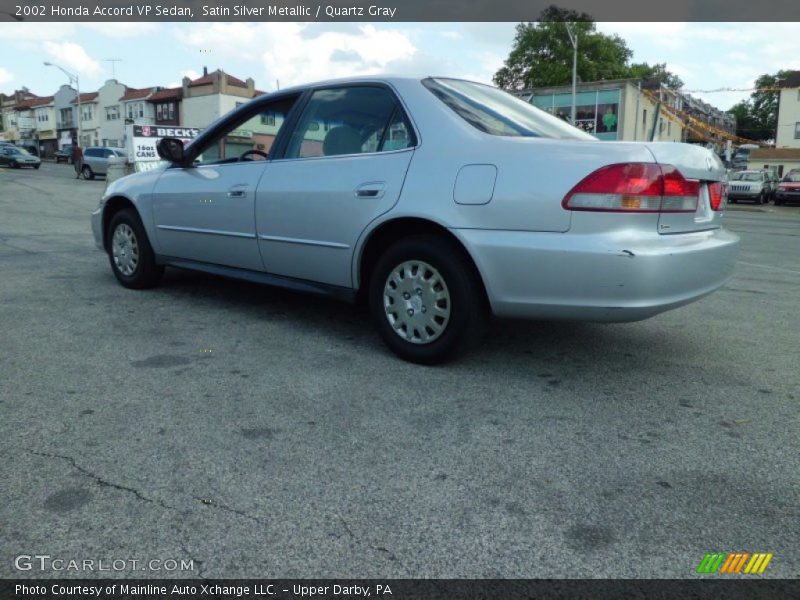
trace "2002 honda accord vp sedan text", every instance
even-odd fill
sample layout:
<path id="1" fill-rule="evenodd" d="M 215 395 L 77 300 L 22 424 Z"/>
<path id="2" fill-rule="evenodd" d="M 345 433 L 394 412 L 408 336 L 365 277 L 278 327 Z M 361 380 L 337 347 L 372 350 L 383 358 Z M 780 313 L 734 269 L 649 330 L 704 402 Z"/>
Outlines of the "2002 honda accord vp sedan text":
<path id="1" fill-rule="evenodd" d="M 110 184 L 92 220 L 96 244 L 108 253 L 115 277 L 127 288 L 156 286 L 166 265 L 369 302 L 375 325 L 387 345 L 402 358 L 421 363 L 438 363 L 470 345 L 478 337 L 488 316 L 605 321 L 637 321 L 694 300 L 720 287 L 732 274 L 739 238 L 720 226 L 725 200 L 725 170 L 716 155 L 704 148 L 678 143 L 603 142 L 507 93 L 485 85 L 455 79 L 378 77 L 334 81 L 286 89 L 256 98 L 215 122 L 185 148 L 179 139 L 163 138 L 158 147 L 165 164 L 160 168 L 127 176 Z"/>

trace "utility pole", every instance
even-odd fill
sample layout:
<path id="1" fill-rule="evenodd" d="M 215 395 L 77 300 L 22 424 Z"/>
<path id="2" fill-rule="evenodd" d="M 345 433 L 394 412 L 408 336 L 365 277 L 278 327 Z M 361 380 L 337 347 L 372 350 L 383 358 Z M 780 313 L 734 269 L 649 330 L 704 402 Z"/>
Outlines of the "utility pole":
<path id="1" fill-rule="evenodd" d="M 637 86 L 636 106 L 635 110 L 634 129 L 634 141 L 638 141 L 638 128 L 640 103 L 641 89 L 641 80 L 639 80 Z"/>
<path id="2" fill-rule="evenodd" d="M 577 72 L 577 62 L 578 40 L 577 32 L 573 31 L 572 26 L 570 22 L 564 22 L 571 42 L 573 47 L 573 57 L 572 80 L 572 95 L 571 118 L 571 124 L 574 126 L 576 122 L 576 94 Z"/>
<path id="3" fill-rule="evenodd" d="M 122 62 L 122 59 L 116 58 L 112 58 L 108 59 L 103 59 L 104 62 L 109 62 L 111 63 L 112 71 L 112 79 L 116 79 L 115 72 L 115 64 L 118 62 Z"/>
<path id="4" fill-rule="evenodd" d="M 53 66 L 61 70 L 68 77 L 70 84 L 74 81 L 76 85 L 77 97 L 77 118 L 76 122 L 77 140 L 77 145 L 81 147 L 81 99 L 78 75 L 71 73 L 58 65 L 48 62 L 44 62 L 44 66 Z"/>

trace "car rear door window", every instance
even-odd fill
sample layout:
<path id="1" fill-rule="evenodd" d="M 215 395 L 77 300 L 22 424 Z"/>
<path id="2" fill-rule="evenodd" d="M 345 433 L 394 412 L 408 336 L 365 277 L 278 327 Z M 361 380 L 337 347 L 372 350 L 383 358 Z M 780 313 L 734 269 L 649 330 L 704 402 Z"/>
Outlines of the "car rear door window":
<path id="1" fill-rule="evenodd" d="M 298 120 L 290 138 L 284 158 L 304 158 L 361 154 L 403 149 L 414 146 L 413 133 L 398 100 L 390 90 L 381 86 L 368 86 L 364 85 L 315 90 Z"/>

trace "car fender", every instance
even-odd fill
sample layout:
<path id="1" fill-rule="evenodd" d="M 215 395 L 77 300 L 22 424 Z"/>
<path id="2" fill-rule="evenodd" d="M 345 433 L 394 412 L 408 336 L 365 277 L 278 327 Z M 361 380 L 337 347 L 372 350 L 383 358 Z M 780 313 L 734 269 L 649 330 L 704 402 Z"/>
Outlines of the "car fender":
<path id="1" fill-rule="evenodd" d="M 132 204 L 139 215 L 148 237 L 150 244 L 158 255 L 157 239 L 153 211 L 153 191 L 156 183 L 163 172 L 162 168 L 135 173 L 121 178 L 109 184 L 104 193 L 101 203 L 103 207 L 103 220 L 105 224 L 109 202 L 113 198 L 123 198 Z"/>

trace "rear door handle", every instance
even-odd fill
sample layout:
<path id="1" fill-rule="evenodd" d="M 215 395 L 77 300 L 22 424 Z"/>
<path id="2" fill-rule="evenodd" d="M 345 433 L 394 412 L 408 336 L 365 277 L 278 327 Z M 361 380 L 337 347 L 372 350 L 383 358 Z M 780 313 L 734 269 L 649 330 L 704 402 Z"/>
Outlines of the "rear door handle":
<path id="1" fill-rule="evenodd" d="M 234 189 L 227 192 L 227 196 L 233 198 L 241 198 L 246 196 L 246 190 L 240 189 Z"/>
<path id="2" fill-rule="evenodd" d="M 359 198 L 380 198 L 384 196 L 386 186 L 385 182 L 370 182 L 359 185 L 355 192 L 355 196 Z"/>

